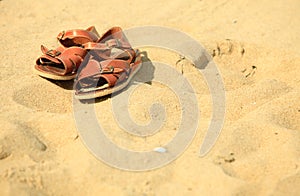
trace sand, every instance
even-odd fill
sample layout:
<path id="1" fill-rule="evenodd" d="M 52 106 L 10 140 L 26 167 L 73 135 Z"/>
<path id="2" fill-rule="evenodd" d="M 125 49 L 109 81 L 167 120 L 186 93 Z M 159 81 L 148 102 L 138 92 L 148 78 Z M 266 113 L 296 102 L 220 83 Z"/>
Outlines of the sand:
<path id="1" fill-rule="evenodd" d="M 0 99 L 1 107 L 0 120 L 1 124 L 0 141 L 0 195 L 7 195 L 299 195 L 300 191 L 300 86 L 300 19 L 300 2 L 296 0 L 280 1 L 263 0 L 243 1 L 215 0 L 132 1 L 126 2 L 118 0 L 104 1 L 67 1 L 1 0 L 0 5 L 0 46 L 0 80 L 1 88 Z M 181 58 L 178 54 L 160 49 L 144 48 L 152 61 L 165 62 L 182 72 L 192 85 L 195 90 L 201 114 L 196 136 L 185 152 L 176 160 L 162 168 L 145 172 L 133 172 L 120 170 L 109 166 L 92 155 L 78 136 L 73 115 L 72 98 L 72 82 L 52 82 L 39 77 L 33 71 L 35 60 L 40 54 L 40 45 L 43 44 L 51 48 L 57 47 L 55 37 L 62 30 L 78 28 L 86 28 L 93 24 L 102 33 L 113 26 L 120 26 L 124 29 L 148 25 L 156 25 L 170 27 L 189 34 L 205 47 L 213 57 L 214 62 L 218 65 L 226 90 L 226 110 L 225 121 L 221 134 L 211 151 L 205 157 L 199 157 L 199 149 L 210 121 L 212 108 L 211 96 L 202 76 L 187 59 L 175 64 Z M 111 97 L 96 102 L 97 116 L 103 120 L 102 127 L 109 127 L 108 136 L 121 146 L 136 150 L 149 150 L 170 140 L 176 132 L 176 123 L 180 117 L 180 105 L 174 94 L 168 89 L 154 83 L 150 85 L 144 84 L 134 94 L 129 107 L 132 118 L 141 123 L 149 122 L 148 107 L 155 101 L 159 101 L 165 105 L 168 118 L 158 134 L 145 139 L 131 136 L 120 129 L 112 116 Z"/>

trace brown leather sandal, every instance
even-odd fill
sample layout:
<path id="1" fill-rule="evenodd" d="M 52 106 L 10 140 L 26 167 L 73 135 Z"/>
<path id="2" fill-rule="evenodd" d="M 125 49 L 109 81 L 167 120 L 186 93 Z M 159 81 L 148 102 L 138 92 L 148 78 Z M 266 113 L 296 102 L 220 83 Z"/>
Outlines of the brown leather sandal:
<path id="1" fill-rule="evenodd" d="M 141 67 L 141 56 L 138 50 L 136 51 L 132 48 L 120 27 L 114 27 L 109 30 L 100 38 L 98 43 L 87 43 L 83 46 L 89 51 L 89 57 L 86 62 L 83 63 L 79 71 L 74 84 L 75 90 L 75 97 L 78 99 L 90 99 L 107 95 L 120 90 L 127 86 L 132 78 Z"/>
<path id="2" fill-rule="evenodd" d="M 92 26 L 85 30 L 76 29 L 72 30 L 64 31 L 58 34 L 57 38 L 61 46 L 54 50 L 50 50 L 42 45 L 41 48 L 43 55 L 36 60 L 35 69 L 40 76 L 56 80 L 70 80 L 76 77 L 76 73 L 84 58 L 87 53 L 86 49 L 84 49 L 83 45 L 90 42 L 95 42 L 99 41 L 99 35 L 94 26 Z"/>

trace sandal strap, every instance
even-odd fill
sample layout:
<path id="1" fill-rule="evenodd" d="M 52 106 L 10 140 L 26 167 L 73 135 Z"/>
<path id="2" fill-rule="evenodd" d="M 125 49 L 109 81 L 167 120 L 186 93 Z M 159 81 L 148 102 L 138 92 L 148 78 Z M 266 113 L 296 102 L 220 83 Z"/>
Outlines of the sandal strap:
<path id="1" fill-rule="evenodd" d="M 135 54 L 124 33 L 120 27 L 114 27 L 110 29 L 105 33 L 103 35 L 97 42 L 90 42 L 83 44 L 83 47 L 87 50 L 92 52 L 96 57 L 100 57 L 100 59 L 107 59 L 118 58 L 119 54 L 120 54 L 124 51 L 123 53 L 128 52 L 126 53 L 130 53 L 130 56 L 133 57 Z M 117 49 L 122 50 L 118 52 L 118 54 L 112 54 L 115 53 L 112 49 Z M 132 57 L 131 59 L 130 57 L 130 62 L 132 59 Z"/>
<path id="2" fill-rule="evenodd" d="M 58 41 L 65 47 L 82 45 L 88 42 L 97 42 L 99 39 L 99 35 L 94 26 L 92 26 L 84 30 L 80 29 L 76 29 L 65 31 L 60 32 L 57 36 Z"/>
<path id="3" fill-rule="evenodd" d="M 110 39 L 102 43 L 90 42 L 83 44 L 83 47 L 88 50 L 109 50 L 113 48 L 131 48 L 131 45 L 127 42 L 120 39 Z"/>
<path id="4" fill-rule="evenodd" d="M 82 48 L 78 47 L 72 47 L 68 48 L 60 47 L 54 50 L 50 50 L 45 47 L 42 44 L 41 49 L 43 53 L 41 57 L 37 59 L 36 63 L 41 66 L 48 71 L 49 71 L 58 75 L 67 75 L 67 74 L 76 72 L 83 60 L 86 54 L 86 50 Z M 60 68 L 56 68 L 59 67 L 54 65 L 62 65 L 60 66 L 65 68 L 64 69 Z"/>
<path id="5" fill-rule="evenodd" d="M 106 80 L 109 86 L 110 87 L 114 86 L 118 80 L 120 82 L 127 78 L 131 70 L 130 65 L 128 62 L 121 60 L 105 60 L 100 62 L 96 60 L 92 59 L 90 59 L 88 63 L 80 72 L 77 78 L 76 83 L 80 85 L 85 87 L 87 86 L 91 86 L 95 85 L 100 78 L 102 78 Z"/>

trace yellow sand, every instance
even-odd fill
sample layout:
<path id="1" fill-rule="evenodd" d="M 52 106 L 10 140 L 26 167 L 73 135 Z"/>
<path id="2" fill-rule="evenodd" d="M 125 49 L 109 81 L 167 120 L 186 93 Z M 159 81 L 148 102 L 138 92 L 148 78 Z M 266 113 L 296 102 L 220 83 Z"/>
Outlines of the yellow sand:
<path id="1" fill-rule="evenodd" d="M 123 1 L 119 0 L 103 1 L 69 1 L 1 0 L 0 5 L 0 61 L 1 107 L 0 120 L 1 124 L 0 139 L 0 195 L 171 195 L 299 195 L 300 191 L 300 86 L 300 0 L 262 0 L 248 1 L 208 0 L 136 1 Z M 150 59 L 154 61 L 166 62 L 184 73 L 195 89 L 201 112 L 200 124 L 195 138 L 187 150 L 177 160 L 162 168 L 146 172 L 131 172 L 115 169 L 96 159 L 78 138 L 72 111 L 72 82 L 51 82 L 35 75 L 32 70 L 36 59 L 40 54 L 40 45 L 44 44 L 50 48 L 57 47 L 55 37 L 62 30 L 77 28 L 85 28 L 93 24 L 101 34 L 111 27 L 117 25 L 125 29 L 147 25 L 159 25 L 173 28 L 189 34 L 205 47 L 212 54 L 223 78 L 226 90 L 226 117 L 224 127 L 216 144 L 206 157 L 198 157 L 199 149 L 208 126 L 212 111 L 210 94 L 202 76 L 188 61 L 184 60 L 176 64 L 180 56 L 165 50 L 146 48 Z M 148 109 L 154 101 L 160 101 L 165 104 L 168 117 L 166 123 L 157 135 L 147 138 L 147 143 L 141 138 L 131 136 L 120 129 L 114 120 L 111 110 L 111 98 L 105 99 L 96 104 L 97 116 L 104 119 L 102 125 L 111 129 L 107 133 L 112 140 L 121 146 L 136 150 L 148 150 L 169 141 L 175 134 L 176 123 L 180 117 L 180 105 L 174 94 L 168 89 L 153 83 L 153 85 L 142 85 L 132 96 L 129 108 L 133 119 L 140 123 L 147 123 L 150 119 Z"/>

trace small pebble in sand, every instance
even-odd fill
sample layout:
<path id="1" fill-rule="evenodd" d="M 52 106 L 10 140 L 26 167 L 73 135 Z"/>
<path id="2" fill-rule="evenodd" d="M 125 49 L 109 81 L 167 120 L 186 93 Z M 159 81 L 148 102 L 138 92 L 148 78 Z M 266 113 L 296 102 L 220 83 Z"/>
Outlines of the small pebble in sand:
<path id="1" fill-rule="evenodd" d="M 163 153 L 167 152 L 167 149 L 162 147 L 157 147 L 153 149 L 153 151 L 161 153 Z"/>

